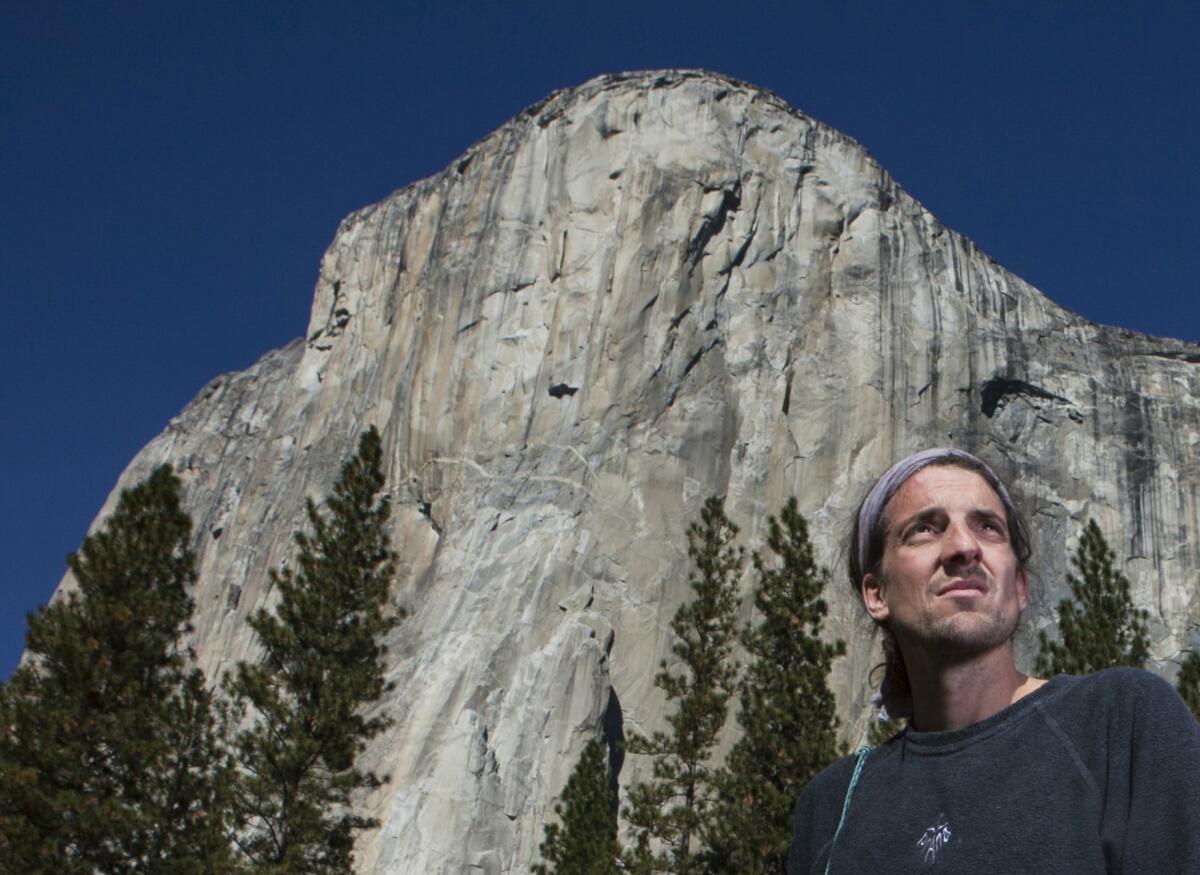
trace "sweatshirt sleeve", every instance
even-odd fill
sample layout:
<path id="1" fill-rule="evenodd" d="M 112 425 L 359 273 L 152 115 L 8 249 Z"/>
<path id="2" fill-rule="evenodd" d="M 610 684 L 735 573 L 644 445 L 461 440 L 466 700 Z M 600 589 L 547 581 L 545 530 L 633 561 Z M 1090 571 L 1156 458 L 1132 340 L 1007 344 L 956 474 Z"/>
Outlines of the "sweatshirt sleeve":
<path id="1" fill-rule="evenodd" d="M 788 855 L 787 875 L 806 875 L 822 871 L 816 867 L 824 862 L 835 830 L 843 796 L 850 777 L 848 762 L 853 758 L 843 758 L 820 773 L 809 782 L 801 793 L 795 808 L 793 836 Z"/>
<path id="2" fill-rule="evenodd" d="M 1127 818 L 1124 824 L 1120 871 L 1126 875 L 1167 875 L 1173 873 L 1200 873 L 1200 725 L 1176 691 L 1164 680 L 1148 673 L 1137 672 L 1135 692 L 1128 700 L 1132 708 L 1128 748 L 1117 755 L 1128 759 Z M 1110 791 L 1122 796 L 1124 778 L 1116 768 L 1110 774 Z M 1110 760 L 1110 767 L 1118 765 Z"/>
<path id="3" fill-rule="evenodd" d="M 793 820 L 793 835 L 789 851 L 787 865 L 787 875 L 809 875 L 813 867 L 814 843 L 816 839 L 813 826 L 814 812 L 814 801 L 812 797 L 812 781 L 797 799 Z"/>

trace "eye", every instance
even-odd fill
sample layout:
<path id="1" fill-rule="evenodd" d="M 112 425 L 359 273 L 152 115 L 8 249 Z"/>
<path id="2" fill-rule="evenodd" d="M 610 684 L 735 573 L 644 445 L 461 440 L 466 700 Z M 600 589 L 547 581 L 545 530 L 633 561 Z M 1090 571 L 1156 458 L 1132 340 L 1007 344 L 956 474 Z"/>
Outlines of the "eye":
<path id="1" fill-rule="evenodd" d="M 904 536 L 904 540 L 918 540 L 927 537 L 936 533 L 936 529 L 932 523 L 926 522 L 918 522 L 909 527 Z"/>
<path id="2" fill-rule="evenodd" d="M 998 538 L 1007 538 L 1007 533 L 1006 528 L 1000 521 L 992 519 L 985 519 L 980 522 L 980 529 Z"/>

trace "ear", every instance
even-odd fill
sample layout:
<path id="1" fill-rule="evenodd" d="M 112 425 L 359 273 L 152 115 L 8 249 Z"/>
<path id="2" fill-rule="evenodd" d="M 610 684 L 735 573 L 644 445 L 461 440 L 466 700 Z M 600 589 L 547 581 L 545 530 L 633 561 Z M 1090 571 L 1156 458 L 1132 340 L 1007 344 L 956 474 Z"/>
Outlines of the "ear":
<path id="1" fill-rule="evenodd" d="M 1016 573 L 1016 581 L 1019 606 L 1023 612 L 1027 606 L 1028 600 L 1028 587 L 1027 574 L 1023 568 Z"/>
<path id="2" fill-rule="evenodd" d="M 865 607 L 869 615 L 877 622 L 883 622 L 887 620 L 890 614 L 886 599 L 886 595 L 881 577 L 872 573 L 867 573 L 863 578 L 860 589 L 861 596 Z"/>

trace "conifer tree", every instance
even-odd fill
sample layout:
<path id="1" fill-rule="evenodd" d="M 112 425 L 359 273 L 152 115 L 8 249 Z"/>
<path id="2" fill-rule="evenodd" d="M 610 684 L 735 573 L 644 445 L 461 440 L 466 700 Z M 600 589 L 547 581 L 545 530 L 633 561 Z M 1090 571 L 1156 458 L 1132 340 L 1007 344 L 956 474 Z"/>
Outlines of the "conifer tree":
<path id="1" fill-rule="evenodd" d="M 1084 674 L 1115 666 L 1142 667 L 1149 655 L 1149 638 L 1146 626 L 1147 611 L 1133 607 L 1128 579 L 1113 567 L 1115 556 L 1094 520 L 1089 519 L 1072 563 L 1078 573 L 1067 576 L 1074 600 L 1061 600 L 1058 609 L 1061 643 L 1051 641 L 1044 631 L 1039 633 L 1040 649 L 1035 670 L 1044 677 L 1062 673 Z"/>
<path id="2" fill-rule="evenodd" d="M 257 722 L 238 736 L 236 748 L 242 769 L 237 808 L 240 820 L 239 847 L 252 872 L 294 875 L 350 873 L 355 833 L 376 823 L 354 811 L 350 803 L 354 793 L 379 786 L 381 778 L 354 765 L 366 742 L 390 725 L 389 717 L 365 713 L 392 687 L 383 679 L 385 649 L 380 640 L 400 619 L 386 608 L 394 570 L 394 557 L 387 539 L 388 504 L 379 494 L 384 484 L 380 435 L 373 427 L 362 435 L 356 455 L 343 466 L 324 513 L 309 499 L 306 511 L 312 534 L 296 533 L 297 568 L 271 575 L 280 597 L 274 614 L 261 609 L 249 621 L 265 653 L 261 665 L 240 664 L 229 686 L 238 704 L 252 706 Z"/>
<path id="3" fill-rule="evenodd" d="M 745 732 L 732 749 L 719 777 L 720 799 L 711 842 L 711 870 L 739 875 L 786 872 L 787 853 L 792 836 L 792 814 L 799 791 L 819 771 L 844 752 L 836 739 L 837 721 L 834 697 L 826 681 L 833 659 L 846 652 L 843 641 L 822 641 L 821 628 L 829 609 L 821 596 L 829 575 L 817 565 L 805 522 L 793 497 L 787 501 L 778 518 L 769 516 L 767 546 L 779 559 L 772 563 L 756 551 L 752 557 L 757 576 L 754 601 L 758 623 L 743 630 L 741 638 L 750 662 L 739 684 L 739 722 Z"/>
<path id="4" fill-rule="evenodd" d="M 593 739 L 587 743 L 565 787 L 560 801 L 555 804 L 554 811 L 561 823 L 546 823 L 540 851 L 542 862 L 533 866 L 533 875 L 615 875 L 619 872 L 620 848 L 618 841 L 617 803 L 608 768 L 606 747 L 600 739 Z"/>
<path id="5" fill-rule="evenodd" d="M 193 605 L 188 591 L 195 581 L 195 559 L 189 547 L 191 523 L 180 507 L 178 479 L 163 465 L 140 484 L 123 492 L 112 515 L 67 561 L 78 587 L 29 617 L 26 644 L 29 658 L 0 689 L 0 873 L 86 875 L 121 873 L 205 875 L 230 871 L 227 827 L 229 763 L 223 748 L 219 716 L 199 670 L 188 668 L 189 654 L 183 643 Z"/>
<path id="6" fill-rule="evenodd" d="M 714 801 L 713 775 L 708 760 L 726 718 L 727 704 L 736 683 L 735 667 L 729 657 L 734 642 L 737 580 L 744 561 L 744 551 L 733 544 L 738 528 L 725 516 L 721 499 L 711 496 L 702 509 L 700 522 L 688 527 L 689 554 L 697 568 L 689 580 L 695 597 L 678 608 L 671 625 L 676 641 L 672 648 L 678 667 L 663 660 L 654 682 L 676 707 L 667 720 L 671 731 L 631 737 L 627 747 L 631 753 L 653 757 L 652 779 L 631 789 L 627 817 L 634 843 L 625 854 L 625 864 L 632 872 L 670 872 L 679 875 L 701 871 L 703 850 Z"/>
<path id="7" fill-rule="evenodd" d="M 1198 720 L 1200 720 L 1200 654 L 1191 651 L 1184 659 L 1177 681 L 1177 690 Z"/>

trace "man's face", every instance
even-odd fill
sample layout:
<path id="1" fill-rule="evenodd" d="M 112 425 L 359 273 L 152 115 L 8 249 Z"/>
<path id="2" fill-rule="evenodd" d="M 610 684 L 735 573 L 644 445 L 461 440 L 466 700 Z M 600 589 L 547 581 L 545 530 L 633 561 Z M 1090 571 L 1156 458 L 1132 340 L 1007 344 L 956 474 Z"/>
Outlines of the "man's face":
<path id="1" fill-rule="evenodd" d="M 885 549 L 879 575 L 867 574 L 861 587 L 865 605 L 873 618 L 888 625 L 907 656 L 915 645 L 935 658 L 975 655 L 1008 643 L 1026 603 L 1027 583 L 1011 546 L 1004 508 L 997 495 L 979 474 L 960 467 L 931 465 L 917 472 L 896 491 L 885 509 Z"/>

